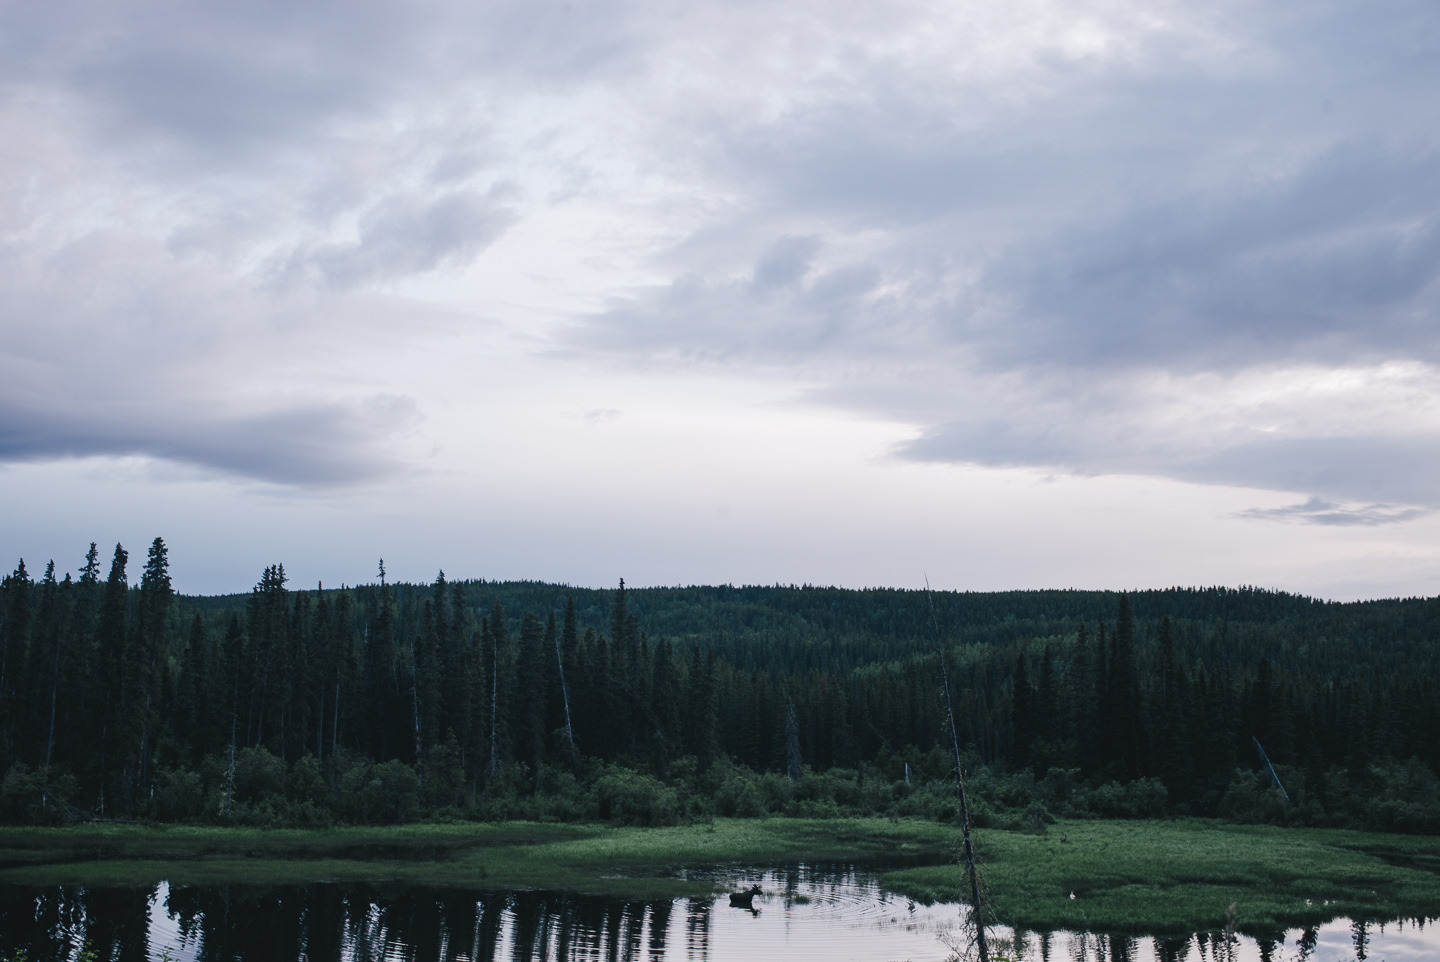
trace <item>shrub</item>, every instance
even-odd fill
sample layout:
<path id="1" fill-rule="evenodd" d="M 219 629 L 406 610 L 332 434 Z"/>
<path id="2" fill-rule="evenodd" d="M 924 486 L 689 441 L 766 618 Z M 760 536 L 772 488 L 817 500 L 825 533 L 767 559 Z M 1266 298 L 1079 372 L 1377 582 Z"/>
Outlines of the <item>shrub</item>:
<path id="1" fill-rule="evenodd" d="M 286 775 L 284 763 L 263 747 L 253 747 L 240 750 L 235 757 L 235 801 L 254 803 L 283 795 Z"/>
<path id="2" fill-rule="evenodd" d="M 651 826 L 674 824 L 678 819 L 679 806 L 676 791 L 652 776 L 617 767 L 596 781 L 595 790 L 601 817 L 623 825 Z"/>
<path id="3" fill-rule="evenodd" d="M 417 807 L 419 799 L 419 782 L 413 768 L 397 760 L 392 760 L 375 766 L 362 792 L 361 805 L 366 820 L 372 824 L 395 824 L 408 820 Z"/>
<path id="4" fill-rule="evenodd" d="M 319 761 L 312 755 L 305 755 L 294 763 L 289 774 L 287 789 L 287 795 L 294 803 L 319 803 L 325 798 L 326 786 Z"/>
<path id="5" fill-rule="evenodd" d="M 754 776 L 742 768 L 732 767 L 721 781 L 715 793 L 715 808 L 719 814 L 729 817 L 760 817 L 767 813 L 760 793 L 755 783 Z"/>
<path id="6" fill-rule="evenodd" d="M 205 797 L 202 779 L 199 773 L 181 769 L 161 771 L 157 777 L 151 805 L 151 816 L 162 821 L 183 821 L 196 819 L 204 813 Z"/>
<path id="7" fill-rule="evenodd" d="M 69 810 L 69 804 L 78 791 L 78 783 L 74 777 L 57 769 L 51 771 L 48 778 L 43 770 L 33 770 L 23 763 L 16 762 L 0 784 L 0 820 L 17 824 L 60 824 Z"/>
<path id="8" fill-rule="evenodd" d="M 1158 778 L 1147 778 L 1123 784 L 1113 781 L 1106 782 L 1089 793 L 1089 807 L 1096 813 L 1107 818 L 1158 818 L 1165 814 L 1169 792 Z"/>

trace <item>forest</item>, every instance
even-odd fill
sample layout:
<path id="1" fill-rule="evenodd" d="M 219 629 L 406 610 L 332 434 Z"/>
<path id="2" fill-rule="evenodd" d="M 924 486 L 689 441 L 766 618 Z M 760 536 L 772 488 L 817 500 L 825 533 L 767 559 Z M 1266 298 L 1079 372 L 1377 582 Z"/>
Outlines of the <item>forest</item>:
<path id="1" fill-rule="evenodd" d="M 156 537 L 132 586 L 129 553 L 117 544 L 107 569 L 95 544 L 72 576 L 49 563 L 36 579 L 22 560 L 0 586 L 0 819 L 13 825 L 108 820 L 277 826 L 513 819 L 662 824 L 724 816 L 914 816 L 955 819 L 953 763 L 942 695 L 942 666 L 950 681 L 973 815 L 980 826 L 1041 827 L 1052 818 L 1179 816 L 1426 833 L 1440 831 L 1440 597 L 1338 604 L 1260 588 L 1181 588 L 1129 592 L 1058 590 L 985 593 L 781 586 L 586 589 L 534 582 L 448 581 L 442 573 L 430 584 L 372 584 L 300 590 L 273 564 L 247 594 L 188 598 L 173 591 L 166 544 Z"/>

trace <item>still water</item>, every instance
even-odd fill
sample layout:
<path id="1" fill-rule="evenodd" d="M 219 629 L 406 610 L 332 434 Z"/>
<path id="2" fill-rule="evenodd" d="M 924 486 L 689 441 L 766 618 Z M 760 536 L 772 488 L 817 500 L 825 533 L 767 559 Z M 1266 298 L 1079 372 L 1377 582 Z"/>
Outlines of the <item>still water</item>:
<path id="1" fill-rule="evenodd" d="M 715 877 L 736 888 L 758 880 L 764 891 L 751 910 L 729 906 L 727 898 L 629 901 L 556 892 L 474 892 L 372 883 L 318 883 L 300 886 L 158 886 L 149 889 L 0 887 L 0 960 L 23 949 L 32 962 L 78 959 L 80 945 L 89 944 L 101 960 L 199 962 L 239 960 L 338 962 L 397 960 L 408 962 L 542 962 L 680 962 L 761 962 L 772 958 L 792 962 L 939 962 L 951 957 L 963 938 L 962 910 L 954 904 L 923 906 L 882 891 L 874 874 L 837 866 L 796 866 Z M 1413 920 L 1359 923 L 1341 919 L 1312 930 L 1292 930 L 1271 940 L 1242 939 L 1234 958 L 1252 962 L 1440 959 L 1440 925 Z M 1013 933 L 1002 929 L 998 935 L 1015 939 L 1009 955 L 1031 962 L 1216 962 L 1225 956 L 1218 932 L 1181 939 L 1105 936 L 1083 933 Z"/>

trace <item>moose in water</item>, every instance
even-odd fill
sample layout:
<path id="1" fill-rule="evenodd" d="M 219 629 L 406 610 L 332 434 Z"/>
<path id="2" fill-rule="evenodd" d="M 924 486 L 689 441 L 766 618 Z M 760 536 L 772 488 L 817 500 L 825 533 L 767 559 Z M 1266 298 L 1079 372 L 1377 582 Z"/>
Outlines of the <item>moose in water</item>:
<path id="1" fill-rule="evenodd" d="M 733 907 L 740 907 L 754 911 L 753 900 L 755 896 L 763 894 L 761 887 L 757 884 L 753 884 L 751 888 L 745 891 L 736 893 L 731 893 L 729 897 L 729 904 Z"/>

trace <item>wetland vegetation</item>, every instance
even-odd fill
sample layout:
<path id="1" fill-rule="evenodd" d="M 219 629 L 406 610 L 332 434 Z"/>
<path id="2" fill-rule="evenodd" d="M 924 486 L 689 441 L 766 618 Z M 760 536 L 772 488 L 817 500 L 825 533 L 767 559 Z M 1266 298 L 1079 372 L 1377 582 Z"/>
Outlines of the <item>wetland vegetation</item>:
<path id="1" fill-rule="evenodd" d="M 634 899 L 697 897 L 715 894 L 714 869 L 823 863 L 861 865 L 880 873 L 884 887 L 922 902 L 958 901 L 962 881 L 955 857 L 959 828 L 926 820 L 763 818 L 651 828 L 587 824 L 500 823 L 274 830 L 106 825 L 0 831 L 0 885 L 132 886 L 157 884 L 299 884 L 321 880 L 387 880 L 474 890 L 557 890 Z M 1044 931 L 1194 932 L 1221 926 L 1232 902 L 1242 931 L 1265 932 L 1342 917 L 1378 919 L 1433 916 L 1440 903 L 1440 839 L 1335 830 L 1229 825 L 1213 821 L 1060 821 L 1041 832 L 990 830 L 978 840 L 992 910 L 1003 924 Z"/>

